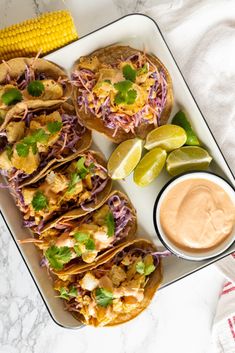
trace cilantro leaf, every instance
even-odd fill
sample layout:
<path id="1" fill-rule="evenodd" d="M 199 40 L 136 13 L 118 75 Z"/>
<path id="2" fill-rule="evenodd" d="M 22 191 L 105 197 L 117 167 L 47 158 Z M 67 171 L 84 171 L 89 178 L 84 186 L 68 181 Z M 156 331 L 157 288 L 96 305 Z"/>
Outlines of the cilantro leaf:
<path id="1" fill-rule="evenodd" d="M 31 147 L 27 144 L 22 143 L 18 143 L 17 145 L 16 143 L 16 149 L 18 156 L 23 157 L 27 157 L 29 153 L 29 148 Z"/>
<path id="2" fill-rule="evenodd" d="M 114 84 L 114 86 L 118 91 L 114 98 L 114 102 L 117 104 L 125 103 L 128 104 L 132 104 L 135 102 L 137 95 L 137 94 L 136 90 L 132 89 L 129 88 L 131 88 L 133 84 L 130 80 L 125 80 L 127 81 L 121 81 Z"/>
<path id="3" fill-rule="evenodd" d="M 123 75 L 125 78 L 125 79 L 130 81 L 135 82 L 137 73 L 137 71 L 131 67 L 132 66 L 128 64 L 124 66 L 122 70 L 123 74 Z"/>
<path id="4" fill-rule="evenodd" d="M 13 155 L 13 147 L 9 145 L 6 146 L 6 151 L 8 159 L 11 160 L 11 159 Z"/>
<path id="5" fill-rule="evenodd" d="M 126 102 L 128 104 L 133 104 L 135 102 L 137 95 L 137 91 L 133 89 L 131 91 L 130 89 L 127 93 Z"/>
<path id="6" fill-rule="evenodd" d="M 21 92 L 17 89 L 16 88 L 12 88 L 8 90 L 1 96 L 1 98 L 2 102 L 6 105 L 9 106 L 9 105 L 18 103 L 18 102 L 22 101 L 23 97 Z"/>
<path id="7" fill-rule="evenodd" d="M 86 242 L 89 238 L 90 237 L 88 233 L 77 231 L 79 232 L 74 233 L 73 235 L 76 240 L 80 243 L 82 243 Z"/>
<path id="8" fill-rule="evenodd" d="M 71 296 L 72 297 L 76 297 L 78 294 L 77 288 L 73 286 L 68 290 L 64 287 L 60 288 L 60 296 L 58 297 L 65 299 L 65 300 L 69 300 Z"/>
<path id="9" fill-rule="evenodd" d="M 45 130 L 41 129 L 37 129 L 30 137 L 32 138 L 32 142 L 34 143 L 37 142 L 44 143 L 42 142 L 47 142 L 49 138 L 49 136 L 50 135 L 46 134 Z"/>
<path id="10" fill-rule="evenodd" d="M 86 250 L 92 251 L 95 250 L 95 243 L 93 239 L 89 238 L 85 244 L 86 248 Z"/>
<path id="11" fill-rule="evenodd" d="M 112 237 L 114 234 L 115 229 L 115 225 L 114 218 L 112 212 L 108 212 L 108 213 L 105 218 L 105 222 L 107 226 L 108 230 L 107 233 L 108 237 Z"/>
<path id="12" fill-rule="evenodd" d="M 22 157 L 27 157 L 29 153 L 30 147 L 32 150 L 33 154 L 36 154 L 38 150 L 37 147 L 37 142 L 38 142 L 42 143 L 47 141 L 49 137 L 49 135 L 42 129 L 37 129 L 30 135 L 23 138 L 21 142 L 19 142 L 16 146 L 16 150 L 19 156 Z"/>
<path id="13" fill-rule="evenodd" d="M 77 183 L 81 180 L 79 175 L 75 172 L 71 174 L 70 179 L 68 186 L 67 192 L 72 193 L 73 193 Z"/>
<path id="14" fill-rule="evenodd" d="M 112 303 L 113 297 L 113 293 L 103 288 L 97 288 L 95 292 L 95 296 L 96 298 L 97 304 L 103 307 L 107 307 L 108 305 Z"/>
<path id="15" fill-rule="evenodd" d="M 76 287 L 72 286 L 70 289 L 68 294 L 70 295 L 68 296 L 75 297 L 78 295 L 78 291 Z"/>
<path id="16" fill-rule="evenodd" d="M 37 191 L 34 195 L 32 201 L 32 205 L 35 211 L 39 211 L 48 207 L 48 200 L 46 196 L 41 191 Z"/>
<path id="17" fill-rule="evenodd" d="M 145 265 L 143 261 L 138 261 L 136 264 L 136 271 L 140 274 L 144 274 L 145 270 Z"/>
<path id="18" fill-rule="evenodd" d="M 62 127 L 62 122 L 58 121 L 52 121 L 47 123 L 47 128 L 51 134 L 52 134 L 56 133 L 60 131 Z"/>
<path id="19" fill-rule="evenodd" d="M 27 89 L 28 93 L 32 96 L 34 97 L 38 97 L 42 94 L 45 89 L 44 84 L 39 80 L 34 80 L 36 81 L 32 81 L 28 84 Z"/>
<path id="20" fill-rule="evenodd" d="M 66 246 L 60 248 L 54 245 L 46 249 L 45 256 L 49 262 L 50 266 L 54 269 L 56 270 L 60 270 L 64 268 L 62 267 L 71 260 L 72 256 L 72 254 L 70 248 Z"/>
<path id="21" fill-rule="evenodd" d="M 68 290 L 67 292 L 66 288 L 62 287 L 61 289 L 60 287 L 60 293 L 59 297 L 66 300 L 69 300 Z"/>
<path id="22" fill-rule="evenodd" d="M 114 84 L 114 88 L 118 91 L 122 93 L 125 93 L 132 87 L 133 83 L 129 80 L 123 80 L 125 81 L 121 81 Z"/>
<path id="23" fill-rule="evenodd" d="M 148 67 L 146 62 L 143 66 L 144 67 L 139 68 L 137 71 L 137 75 L 141 75 L 147 73 L 148 71 Z"/>
<path id="24" fill-rule="evenodd" d="M 143 275 L 147 276 L 155 270 L 155 268 L 154 264 L 151 264 L 147 265 L 142 261 L 138 261 L 136 265 L 136 271 L 141 274 L 145 274 Z"/>
<path id="25" fill-rule="evenodd" d="M 114 100 L 114 102 L 119 105 L 119 104 L 124 103 L 125 103 L 126 99 L 124 94 L 120 92 L 119 92 L 115 95 Z"/>
<path id="26" fill-rule="evenodd" d="M 85 165 L 85 163 L 84 165 L 86 159 L 84 158 L 86 157 L 82 157 L 77 161 L 76 166 L 77 172 L 78 172 L 81 179 L 84 179 L 88 173 L 89 171 L 88 167 L 87 169 Z"/>

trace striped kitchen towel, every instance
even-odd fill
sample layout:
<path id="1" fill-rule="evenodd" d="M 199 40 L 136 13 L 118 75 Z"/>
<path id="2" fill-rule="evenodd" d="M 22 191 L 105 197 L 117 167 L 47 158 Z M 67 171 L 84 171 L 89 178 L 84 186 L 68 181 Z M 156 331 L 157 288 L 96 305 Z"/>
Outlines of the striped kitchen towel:
<path id="1" fill-rule="evenodd" d="M 220 272 L 222 272 L 227 279 L 224 284 L 218 304 L 216 314 L 214 321 L 212 335 L 213 333 L 214 349 L 215 353 L 235 353 L 235 252 L 233 254 L 219 261 L 216 265 Z"/>

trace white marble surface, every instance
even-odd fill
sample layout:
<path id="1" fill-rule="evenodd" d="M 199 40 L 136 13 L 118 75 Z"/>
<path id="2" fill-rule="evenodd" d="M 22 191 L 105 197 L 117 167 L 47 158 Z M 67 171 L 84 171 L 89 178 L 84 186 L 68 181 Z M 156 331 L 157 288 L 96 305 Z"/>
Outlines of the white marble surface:
<path id="1" fill-rule="evenodd" d="M 156 351 L 160 353 L 211 353 L 210 343 L 211 339 L 211 328 L 219 293 L 224 279 L 217 271 L 214 266 L 210 266 L 174 284 L 159 292 L 149 308 L 135 320 L 123 326 L 110 329 L 100 329 L 86 328 L 76 331 L 67 330 L 56 326 L 49 316 L 46 309 L 8 232 L 1 219 L 0 222 L 0 353 L 61 353 L 68 352 L 91 353 L 97 352 L 108 353 L 152 353 Z M 209 109 L 208 97 L 200 96 L 200 86 L 204 71 L 210 63 L 202 57 L 195 61 L 193 66 L 188 54 L 190 47 L 184 45 L 184 39 L 177 36 L 178 31 L 185 25 L 185 37 L 192 37 L 192 43 L 198 43 L 197 31 L 187 31 L 187 21 L 194 11 L 197 17 L 200 8 L 205 7 L 204 17 L 211 15 L 211 8 L 207 11 L 206 7 L 212 4 L 216 4 L 215 8 L 222 13 L 224 9 L 220 8 L 220 0 L 209 1 L 181 0 L 169 1 L 145 0 L 69 0 L 62 2 L 58 0 L 0 0 L 0 27 L 23 20 L 43 11 L 67 6 L 72 11 L 80 36 L 127 13 L 134 12 L 143 12 L 156 5 L 154 13 L 163 32 L 166 36 L 171 48 L 203 111 L 208 118 L 211 126 L 234 170 L 235 164 L 229 149 L 225 146 L 226 136 L 217 133 L 216 125 L 212 119 L 212 113 L 221 107 L 214 106 L 213 110 Z M 192 69 L 199 71 L 198 80 L 192 80 Z M 234 147 L 234 141 L 229 140 L 230 146 Z M 177 14 L 178 22 L 174 19 Z M 231 119 L 231 128 L 234 123 Z M 229 4 L 233 2 L 224 0 Z"/>

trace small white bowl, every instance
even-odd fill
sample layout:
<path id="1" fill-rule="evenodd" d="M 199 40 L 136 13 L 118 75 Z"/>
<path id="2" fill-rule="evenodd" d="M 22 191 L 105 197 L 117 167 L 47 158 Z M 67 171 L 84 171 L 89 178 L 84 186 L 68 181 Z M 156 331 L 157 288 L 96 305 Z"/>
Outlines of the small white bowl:
<path id="1" fill-rule="evenodd" d="M 156 232 L 163 245 L 174 254 L 179 257 L 184 259 L 196 261 L 200 261 L 211 258 L 217 256 L 222 253 L 226 250 L 232 245 L 235 240 L 235 226 L 232 233 L 224 242 L 214 249 L 197 252 L 192 252 L 185 250 L 181 249 L 171 242 L 163 230 L 160 221 L 160 211 L 162 203 L 164 199 L 167 194 L 174 186 L 183 181 L 191 179 L 205 179 L 213 182 L 224 189 L 231 199 L 235 206 L 235 189 L 230 185 L 228 181 L 210 172 L 199 172 L 195 171 L 182 174 L 172 179 L 163 187 L 158 196 L 155 202 L 153 213 L 153 219 Z"/>

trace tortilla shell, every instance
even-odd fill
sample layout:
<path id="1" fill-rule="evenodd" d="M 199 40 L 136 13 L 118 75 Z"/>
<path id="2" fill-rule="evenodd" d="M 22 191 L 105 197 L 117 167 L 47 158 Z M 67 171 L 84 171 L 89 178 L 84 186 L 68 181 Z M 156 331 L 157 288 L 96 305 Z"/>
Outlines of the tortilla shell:
<path id="1" fill-rule="evenodd" d="M 105 126 L 101 118 L 97 117 L 90 112 L 85 112 L 85 108 L 80 110 L 77 103 L 77 99 L 79 95 L 79 90 L 75 87 L 73 93 L 74 103 L 78 113 L 87 128 L 97 131 L 105 135 L 109 138 L 115 143 L 119 143 L 123 141 L 137 136 L 138 137 L 144 139 L 151 130 L 155 128 L 154 124 L 146 124 L 142 123 L 139 127 L 136 128 L 134 135 L 132 132 L 126 133 L 123 129 L 118 129 L 117 134 L 113 137 L 114 130 L 109 128 Z M 101 64 L 111 65 L 115 62 L 122 60 L 140 51 L 141 50 L 134 49 L 128 46 L 122 46 L 109 46 L 98 50 L 90 54 L 89 57 L 93 57 L 96 56 Z M 166 124 L 169 118 L 172 109 L 173 103 L 173 94 L 172 81 L 169 73 L 166 68 L 160 60 L 155 56 L 147 54 L 146 55 L 157 68 L 163 70 L 165 74 L 168 87 L 166 104 L 160 118 L 160 125 Z M 79 64 L 79 60 L 75 64 L 74 69 L 77 69 Z"/>
<path id="2" fill-rule="evenodd" d="M 161 259 L 158 266 L 149 276 L 149 278 L 144 290 L 144 298 L 139 304 L 139 306 L 132 311 L 128 313 L 120 313 L 113 321 L 109 322 L 106 326 L 113 326 L 118 325 L 124 323 L 133 319 L 141 313 L 150 303 L 155 293 L 161 284 L 162 280 L 162 272 Z M 123 243 L 122 245 L 116 247 L 112 252 L 107 255 L 109 256 L 104 257 L 94 266 L 86 269 L 84 272 L 91 270 L 107 262 L 111 259 L 118 253 L 124 249 L 138 247 L 138 248 L 149 249 L 156 251 L 156 247 L 152 243 L 145 239 L 136 239 L 131 241 Z M 73 316 L 80 321 L 86 324 L 83 315 L 79 313 L 72 312 Z M 103 326 L 96 323 L 94 318 L 87 324 L 96 326 Z"/>

